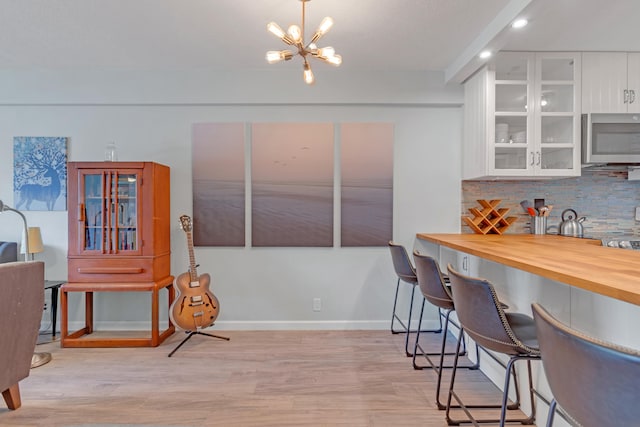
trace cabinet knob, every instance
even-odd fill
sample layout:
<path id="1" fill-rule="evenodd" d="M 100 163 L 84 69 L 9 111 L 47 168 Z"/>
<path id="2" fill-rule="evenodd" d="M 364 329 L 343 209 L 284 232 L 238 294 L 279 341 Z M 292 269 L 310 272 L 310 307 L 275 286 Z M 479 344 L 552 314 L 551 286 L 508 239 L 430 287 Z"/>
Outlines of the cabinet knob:
<path id="1" fill-rule="evenodd" d="M 626 89 L 623 91 L 624 97 L 624 102 L 625 104 L 629 103 L 629 91 L 630 90 Z"/>
<path id="2" fill-rule="evenodd" d="M 534 156 L 535 156 L 534 152 L 532 152 L 530 153 L 531 157 L 530 166 L 534 166 Z"/>
<path id="3" fill-rule="evenodd" d="M 80 222 L 84 222 L 85 220 L 85 215 L 84 204 L 79 204 L 78 209 L 78 215 L 77 215 L 79 223 Z"/>
<path id="4" fill-rule="evenodd" d="M 635 90 L 629 90 L 629 104 L 634 103 L 635 99 Z"/>

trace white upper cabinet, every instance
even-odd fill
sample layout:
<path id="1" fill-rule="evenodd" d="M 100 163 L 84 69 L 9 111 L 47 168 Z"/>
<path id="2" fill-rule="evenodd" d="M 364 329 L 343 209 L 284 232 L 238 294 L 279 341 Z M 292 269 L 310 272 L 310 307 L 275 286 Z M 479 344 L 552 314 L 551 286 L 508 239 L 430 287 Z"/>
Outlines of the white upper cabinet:
<path id="1" fill-rule="evenodd" d="M 582 113 L 635 113 L 640 112 L 640 53 L 610 52 L 590 52 L 582 54 Z"/>
<path id="2" fill-rule="evenodd" d="M 576 53 L 540 53 L 500 52 L 494 60 L 465 83 L 463 163 L 463 179 L 473 179 L 497 177 L 527 178 L 579 176 L 581 171 L 580 158 L 580 55 Z"/>

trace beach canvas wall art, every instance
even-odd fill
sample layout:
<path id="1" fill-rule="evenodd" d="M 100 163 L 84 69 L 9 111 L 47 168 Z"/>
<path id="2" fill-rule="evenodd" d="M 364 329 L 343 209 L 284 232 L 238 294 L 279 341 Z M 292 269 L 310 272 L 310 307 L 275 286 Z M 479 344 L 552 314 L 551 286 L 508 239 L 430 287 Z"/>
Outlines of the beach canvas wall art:
<path id="1" fill-rule="evenodd" d="M 244 123 L 199 123 L 192 126 L 192 168 L 193 190 L 193 240 L 195 246 L 245 246 L 245 177 Z"/>
<path id="2" fill-rule="evenodd" d="M 341 246 L 347 247 L 362 246 L 385 246 L 392 239 L 393 217 L 393 125 L 389 123 L 342 123 L 341 128 Z"/>
<path id="3" fill-rule="evenodd" d="M 14 207 L 19 210 L 30 211 L 65 211 L 67 207 L 67 137 L 38 137 L 26 136 L 24 137 L 14 137 Z"/>
<path id="4" fill-rule="evenodd" d="M 252 246 L 259 247 L 275 246 L 284 247 L 333 247 L 333 168 L 334 148 L 333 140 L 334 128 L 331 123 L 253 123 L 252 128 L 252 198 Z"/>

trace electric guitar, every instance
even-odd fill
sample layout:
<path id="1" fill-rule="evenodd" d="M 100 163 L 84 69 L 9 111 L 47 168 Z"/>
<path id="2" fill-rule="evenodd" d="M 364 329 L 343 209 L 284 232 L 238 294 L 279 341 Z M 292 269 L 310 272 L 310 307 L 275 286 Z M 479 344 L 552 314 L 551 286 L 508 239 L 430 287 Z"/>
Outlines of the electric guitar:
<path id="1" fill-rule="evenodd" d="M 217 318 L 219 311 L 219 301 L 209 289 L 210 281 L 210 275 L 206 273 L 198 276 L 196 266 L 193 245 L 191 217 L 183 214 L 180 218 L 180 224 L 187 237 L 190 264 L 188 272 L 183 273 L 176 277 L 174 284 L 179 296 L 173 302 L 169 313 L 173 324 L 186 331 L 194 331 L 211 326 Z"/>

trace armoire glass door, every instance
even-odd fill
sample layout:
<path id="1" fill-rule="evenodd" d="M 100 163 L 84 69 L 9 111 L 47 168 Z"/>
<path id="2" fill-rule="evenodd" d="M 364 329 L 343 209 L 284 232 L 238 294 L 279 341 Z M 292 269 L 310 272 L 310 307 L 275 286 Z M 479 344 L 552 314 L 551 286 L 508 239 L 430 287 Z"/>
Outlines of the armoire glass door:
<path id="1" fill-rule="evenodd" d="M 140 196 L 139 191 L 139 171 L 113 171 L 107 170 L 97 171 L 81 171 L 81 197 L 83 201 L 80 205 L 81 213 L 79 217 L 83 228 L 82 252 L 117 253 L 137 253 L 140 249 L 138 218 L 138 212 Z"/>

